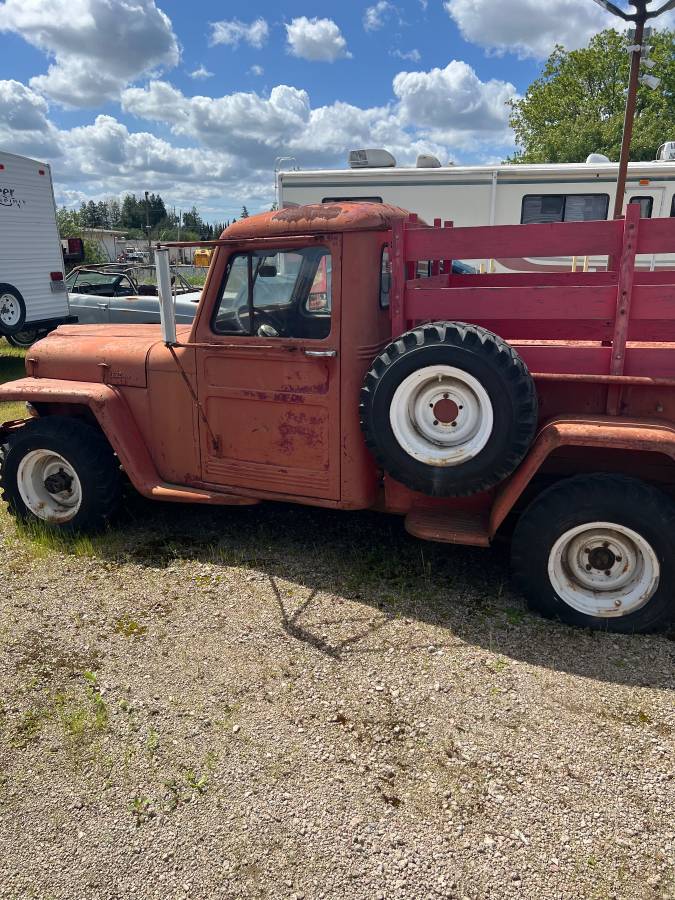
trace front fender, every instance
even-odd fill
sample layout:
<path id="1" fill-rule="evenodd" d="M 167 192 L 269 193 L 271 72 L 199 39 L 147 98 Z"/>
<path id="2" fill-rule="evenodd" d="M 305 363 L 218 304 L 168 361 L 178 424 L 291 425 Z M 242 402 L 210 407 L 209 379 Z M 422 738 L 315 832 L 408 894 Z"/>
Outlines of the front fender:
<path id="1" fill-rule="evenodd" d="M 135 421 L 123 396 L 115 387 L 103 384 L 56 379 L 27 377 L 0 385 L 0 402 L 21 400 L 46 403 L 75 404 L 88 407 L 114 450 L 133 485 L 139 492 L 148 496 L 160 480 L 156 468 Z M 12 430 L 22 427 L 22 422 L 8 422 L 0 426 L 0 444 Z"/>

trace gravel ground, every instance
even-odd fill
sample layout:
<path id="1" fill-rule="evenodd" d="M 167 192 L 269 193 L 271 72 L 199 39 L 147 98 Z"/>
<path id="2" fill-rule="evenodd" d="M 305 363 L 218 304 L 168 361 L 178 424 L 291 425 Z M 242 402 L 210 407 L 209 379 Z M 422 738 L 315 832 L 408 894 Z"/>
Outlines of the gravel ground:
<path id="1" fill-rule="evenodd" d="M 160 506 L 132 498 L 120 526 L 103 539 L 60 546 L 39 534 L 19 533 L 4 512 L 0 513 L 0 675 L 0 897 L 5 898 L 367 898 L 675 898 L 675 644 L 670 636 L 615 636 L 577 631 L 530 616 L 508 585 L 505 552 L 424 545 L 406 536 L 396 518 L 274 506 L 228 511 Z"/>

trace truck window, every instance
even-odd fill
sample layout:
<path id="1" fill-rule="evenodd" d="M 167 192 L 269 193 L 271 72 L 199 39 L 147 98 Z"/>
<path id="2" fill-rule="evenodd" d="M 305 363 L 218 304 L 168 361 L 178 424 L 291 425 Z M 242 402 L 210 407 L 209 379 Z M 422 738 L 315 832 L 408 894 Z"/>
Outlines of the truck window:
<path id="1" fill-rule="evenodd" d="M 323 339 L 330 334 L 331 318 L 332 270 L 330 253 L 327 248 L 314 247 L 298 249 L 260 250 L 245 254 L 236 254 L 230 258 L 212 326 L 215 333 L 255 335 L 266 337 L 282 337 Z"/>
<path id="2" fill-rule="evenodd" d="M 381 262 L 380 287 L 379 300 L 381 309 L 387 309 L 390 305 L 390 294 L 392 266 L 389 245 L 384 245 L 382 249 Z"/>
<path id="3" fill-rule="evenodd" d="M 653 197 L 649 196 L 635 196 L 630 198 L 629 204 L 635 204 L 640 206 L 640 218 L 651 218 L 653 205 Z"/>
<path id="4" fill-rule="evenodd" d="M 521 224 L 535 224 L 555 222 L 601 220 L 606 219 L 609 206 L 609 194 L 543 194 L 541 195 L 527 195 L 523 197 L 521 213 Z"/>

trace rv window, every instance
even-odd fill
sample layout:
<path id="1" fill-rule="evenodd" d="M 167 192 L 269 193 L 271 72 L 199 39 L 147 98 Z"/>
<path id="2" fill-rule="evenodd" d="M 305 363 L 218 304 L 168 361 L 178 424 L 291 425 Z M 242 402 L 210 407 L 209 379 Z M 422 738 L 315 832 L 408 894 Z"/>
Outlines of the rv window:
<path id="1" fill-rule="evenodd" d="M 326 197 L 322 199 L 322 203 L 338 203 L 347 201 L 348 202 L 363 202 L 382 203 L 382 197 L 372 196 L 345 196 L 343 197 Z"/>
<path id="2" fill-rule="evenodd" d="M 526 195 L 522 201 L 521 224 L 537 224 L 555 222 L 601 220 L 606 219 L 609 205 L 609 194 L 544 194 L 542 195 Z"/>
<path id="3" fill-rule="evenodd" d="M 640 218 L 651 218 L 653 205 L 653 197 L 649 196 L 634 196 L 629 201 L 630 204 L 638 204 L 640 207 Z"/>

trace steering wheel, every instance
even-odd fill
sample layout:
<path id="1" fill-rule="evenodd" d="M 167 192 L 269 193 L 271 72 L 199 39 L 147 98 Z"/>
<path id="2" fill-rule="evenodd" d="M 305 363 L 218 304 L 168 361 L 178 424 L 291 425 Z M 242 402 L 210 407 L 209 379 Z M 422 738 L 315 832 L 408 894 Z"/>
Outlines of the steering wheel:
<path id="1" fill-rule="evenodd" d="M 279 320 L 266 312 L 262 313 L 256 312 L 256 335 L 263 337 L 276 337 L 285 336 L 285 328 Z"/>

